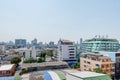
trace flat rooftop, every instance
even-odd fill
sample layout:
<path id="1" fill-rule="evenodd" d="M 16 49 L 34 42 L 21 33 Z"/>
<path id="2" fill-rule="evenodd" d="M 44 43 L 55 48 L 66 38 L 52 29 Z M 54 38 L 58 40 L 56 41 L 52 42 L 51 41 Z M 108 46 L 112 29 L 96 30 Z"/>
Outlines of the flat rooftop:
<path id="1" fill-rule="evenodd" d="M 67 65 L 69 65 L 65 62 L 44 62 L 42 63 L 24 63 L 22 64 L 22 68 L 33 67 L 38 67 L 39 65 L 39 67 L 52 66 L 57 66 L 64 65 L 62 66 Z"/>
<path id="2" fill-rule="evenodd" d="M 0 71 L 6 70 L 10 70 L 14 65 L 15 64 L 9 64 L 5 65 L 1 65 L 0 67 Z"/>
<path id="3" fill-rule="evenodd" d="M 104 76 L 105 74 L 96 73 L 94 72 L 86 71 L 82 71 L 70 70 L 63 70 L 69 74 L 74 75 L 72 76 L 76 76 L 82 78 L 87 78 L 100 76 Z"/>

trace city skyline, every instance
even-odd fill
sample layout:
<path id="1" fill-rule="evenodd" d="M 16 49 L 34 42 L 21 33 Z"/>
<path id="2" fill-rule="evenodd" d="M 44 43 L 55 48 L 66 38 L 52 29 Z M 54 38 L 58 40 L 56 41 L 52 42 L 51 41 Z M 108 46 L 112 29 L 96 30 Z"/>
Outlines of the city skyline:
<path id="1" fill-rule="evenodd" d="M 3 0 L 1 1 L 0 2 L 0 33 L 1 37 L 0 38 L 0 42 L 2 41 L 6 41 L 18 39 L 22 38 L 23 39 L 27 39 L 29 42 L 35 38 L 39 39 L 38 40 L 38 41 L 47 42 L 52 41 L 57 42 L 60 38 L 63 39 L 69 39 L 73 41 L 79 41 L 81 37 L 82 38 L 85 39 L 92 38 L 96 35 L 102 35 L 106 36 L 107 35 L 111 38 L 115 38 L 119 40 L 120 40 L 120 35 L 119 37 L 120 31 L 119 32 L 120 26 L 120 22 L 119 24 L 120 18 L 120 1 L 118 0 L 107 0 L 103 1 L 91 0 L 74 0 L 76 1 L 70 0 L 43 0 L 45 1 L 39 0 L 13 0 Z"/>

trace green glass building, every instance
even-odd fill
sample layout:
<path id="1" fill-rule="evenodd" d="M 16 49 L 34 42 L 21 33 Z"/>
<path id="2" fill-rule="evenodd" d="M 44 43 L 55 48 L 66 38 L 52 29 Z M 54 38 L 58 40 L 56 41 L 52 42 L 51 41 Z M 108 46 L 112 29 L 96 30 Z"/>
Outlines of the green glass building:
<path id="1" fill-rule="evenodd" d="M 103 51 L 116 52 L 119 48 L 119 41 L 115 39 L 101 38 L 92 38 L 94 39 L 90 39 L 83 41 L 82 46 L 82 52 L 92 52 L 99 51 Z"/>

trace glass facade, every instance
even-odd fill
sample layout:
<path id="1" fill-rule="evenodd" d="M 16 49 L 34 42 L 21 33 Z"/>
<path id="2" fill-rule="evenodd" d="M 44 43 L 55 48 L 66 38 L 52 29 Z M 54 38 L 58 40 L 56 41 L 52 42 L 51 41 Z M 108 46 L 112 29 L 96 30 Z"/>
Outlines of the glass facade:
<path id="1" fill-rule="evenodd" d="M 119 48 L 119 41 L 115 39 L 103 39 L 99 38 L 95 39 L 96 38 L 92 39 L 86 40 L 82 43 L 82 50 L 83 52 L 87 52 L 100 51 L 105 51 L 116 52 Z"/>

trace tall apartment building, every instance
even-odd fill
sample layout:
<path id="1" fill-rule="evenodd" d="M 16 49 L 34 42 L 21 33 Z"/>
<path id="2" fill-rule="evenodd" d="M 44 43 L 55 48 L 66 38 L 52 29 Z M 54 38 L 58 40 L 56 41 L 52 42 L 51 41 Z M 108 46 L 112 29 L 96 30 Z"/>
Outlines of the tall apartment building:
<path id="1" fill-rule="evenodd" d="M 76 62 L 76 50 L 75 46 L 73 42 L 68 40 L 59 40 L 58 43 L 58 60 L 61 61 L 72 62 Z"/>
<path id="2" fill-rule="evenodd" d="M 26 47 L 26 39 L 15 39 L 15 44 L 16 48 L 22 48 Z"/>
<path id="3" fill-rule="evenodd" d="M 101 37 L 97 38 L 90 39 L 83 41 L 82 46 L 82 52 L 88 52 L 99 51 L 103 51 L 116 52 L 119 48 L 119 41 L 115 39 L 101 38 L 99 38 Z"/>
<path id="4" fill-rule="evenodd" d="M 114 76 L 115 72 L 115 63 L 116 62 L 112 61 L 112 59 L 108 57 L 101 54 L 97 54 L 99 53 L 95 54 L 97 53 L 85 53 L 87 54 L 83 54 L 80 58 L 80 67 L 82 71 L 86 71 L 93 70 L 95 68 L 100 68 L 105 71 L 108 75 L 113 76 Z"/>

